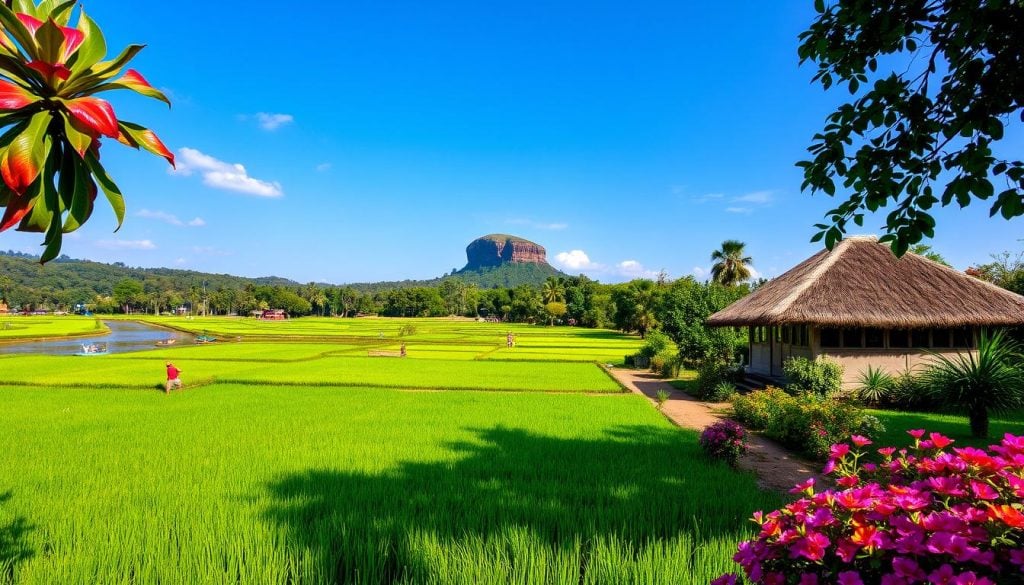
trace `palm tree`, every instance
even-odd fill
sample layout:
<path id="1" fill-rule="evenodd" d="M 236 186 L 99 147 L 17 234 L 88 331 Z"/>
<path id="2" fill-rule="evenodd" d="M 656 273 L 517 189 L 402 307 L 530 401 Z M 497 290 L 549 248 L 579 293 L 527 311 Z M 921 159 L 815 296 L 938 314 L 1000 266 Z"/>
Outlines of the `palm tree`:
<path id="1" fill-rule="evenodd" d="M 555 302 L 560 302 L 564 300 L 565 289 L 564 285 L 560 280 L 550 276 L 544 283 L 542 289 L 542 297 L 545 304 Z"/>
<path id="2" fill-rule="evenodd" d="M 977 351 L 950 357 L 934 354 L 930 368 L 923 376 L 925 385 L 940 403 L 951 410 L 968 413 L 972 436 L 983 438 L 988 436 L 989 414 L 1003 412 L 1017 408 L 1024 404 L 1024 369 L 1020 366 L 1023 346 L 1005 335 L 1003 330 L 990 335 L 984 331 L 980 337 Z"/>
<path id="3" fill-rule="evenodd" d="M 714 251 L 711 255 L 711 259 L 715 262 L 712 267 L 712 275 L 714 282 L 729 286 L 735 285 L 747 280 L 751 277 L 751 272 L 749 267 L 752 263 L 752 257 L 743 257 L 745 243 L 735 240 L 727 240 L 722 243 L 721 249 Z"/>

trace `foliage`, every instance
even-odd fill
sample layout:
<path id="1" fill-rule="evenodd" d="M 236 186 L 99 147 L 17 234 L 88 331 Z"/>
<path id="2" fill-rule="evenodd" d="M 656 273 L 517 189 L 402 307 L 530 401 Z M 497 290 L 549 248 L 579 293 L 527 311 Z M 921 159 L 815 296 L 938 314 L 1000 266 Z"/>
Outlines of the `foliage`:
<path id="1" fill-rule="evenodd" d="M 787 381 L 786 390 L 793 394 L 811 394 L 826 397 L 838 392 L 842 388 L 843 365 L 820 356 L 813 360 L 802 357 L 794 357 L 784 361 L 783 370 Z"/>
<path id="2" fill-rule="evenodd" d="M 545 311 L 552 324 L 566 315 L 567 311 L 566 303 L 562 302 L 549 302 L 545 304 Z"/>
<path id="3" fill-rule="evenodd" d="M 921 411 L 934 410 L 937 406 L 931 395 L 927 386 L 921 375 L 911 371 L 907 371 L 893 377 L 890 386 L 883 395 L 880 406 L 901 410 L 914 411 Z"/>
<path id="4" fill-rule="evenodd" d="M 658 354 L 672 349 L 672 341 L 667 335 L 660 331 L 654 330 L 649 333 L 644 340 L 643 344 L 637 353 L 638 356 L 649 359 Z"/>
<path id="5" fill-rule="evenodd" d="M 658 299 L 658 285 L 651 281 L 638 278 L 612 290 L 612 300 L 615 306 L 614 321 L 616 328 L 628 332 L 636 331 L 643 337 L 658 325 L 655 309 Z"/>
<path id="6" fill-rule="evenodd" d="M 746 286 L 728 287 L 713 283 L 699 283 L 691 277 L 676 280 L 662 290 L 657 302 L 654 318 L 660 324 L 661 328 L 677 345 L 684 364 L 688 367 L 694 367 L 707 359 L 729 363 L 736 361 L 736 354 L 747 349 L 747 337 L 744 330 L 728 327 L 711 328 L 706 325 L 706 319 L 712 314 L 731 304 L 749 292 Z"/>
<path id="7" fill-rule="evenodd" d="M 948 408 L 968 413 L 972 434 L 977 437 L 987 437 L 989 412 L 1002 412 L 1024 406 L 1024 369 L 1021 365 L 1023 347 L 1000 330 L 993 333 L 983 332 L 980 338 L 977 351 L 957 354 L 954 358 L 937 354 L 933 356 L 929 367 L 924 374 L 924 380 L 932 395 L 938 402 Z"/>
<path id="8" fill-rule="evenodd" d="M 747 452 L 747 432 L 743 427 L 734 421 L 728 420 L 723 420 L 708 426 L 702 431 L 699 442 L 706 455 L 713 459 L 721 459 L 731 466 L 736 466 L 739 458 Z"/>
<path id="9" fill-rule="evenodd" d="M 417 329 L 416 325 L 409 323 L 404 324 L 400 327 L 398 335 L 401 337 L 411 336 L 417 334 Z"/>
<path id="10" fill-rule="evenodd" d="M 55 583 L 210 583 L 212 574 L 239 583 L 421 583 L 426 584 L 529 583 L 542 574 L 550 585 L 589 583 L 702 583 L 730 568 L 735 541 L 754 535 L 744 520 L 749 509 L 780 506 L 782 498 L 758 490 L 753 478 L 703 459 L 695 432 L 678 430 L 637 396 L 597 400 L 546 393 L 406 392 L 379 389 L 221 385 L 164 396 L 157 392 L 0 388 L 0 437 L 5 499 L 0 527 L 22 516 L 30 527 L 20 541 L 35 554 L 4 568 L 0 582 L 28 585 Z"/>
<path id="11" fill-rule="evenodd" d="M 935 204 L 967 206 L 975 199 L 993 200 L 989 213 L 1009 219 L 1024 214 L 1024 163 L 995 152 L 1011 116 L 1024 115 L 1024 88 L 1019 80 L 1020 61 L 1024 58 L 1023 7 L 1019 2 L 894 0 L 889 2 L 835 1 L 816 0 L 817 19 L 800 37 L 799 57 L 816 65 L 814 79 L 825 87 L 845 85 L 856 99 L 837 108 L 809 150 L 814 160 L 797 163 L 804 171 L 803 187 L 835 196 L 838 180 L 853 193 L 829 213 L 829 224 L 819 224 L 814 242 L 823 238 L 829 249 L 843 236 L 850 221 L 862 226 L 865 212 L 873 212 L 892 203 L 896 207 L 886 218 L 886 234 L 882 237 L 899 256 L 924 237 L 933 237 L 936 222 L 929 211 Z M 991 179 L 1003 177 L 1007 187 L 999 192 Z M 883 70 L 891 62 L 892 71 Z"/>
<path id="12" fill-rule="evenodd" d="M 832 445 L 826 471 L 836 477 L 837 488 L 816 492 L 813 477 L 790 490 L 802 498 L 768 514 L 756 513 L 753 520 L 760 530 L 758 537 L 740 544 L 735 558 L 751 583 L 783 583 L 788 582 L 857 584 L 872 583 L 1017 583 L 1024 568 L 1024 514 L 1020 503 L 1024 493 L 1024 438 L 1007 434 L 1000 443 L 985 450 L 975 448 L 947 449 L 954 441 L 938 433 L 914 429 L 912 449 L 877 448 L 881 463 L 864 463 L 871 440 L 854 434 L 849 441 Z M 718 579 L 714 583 L 736 583 L 736 574 Z"/>
<path id="13" fill-rule="evenodd" d="M 999 254 L 993 254 L 991 262 L 968 269 L 967 273 L 1019 294 L 1024 294 L 1024 253 L 1003 252 Z"/>
<path id="14" fill-rule="evenodd" d="M 829 446 L 836 441 L 855 433 L 876 433 L 882 431 L 877 417 L 870 416 L 862 409 L 845 399 L 824 397 L 809 393 L 793 396 L 775 387 L 745 395 L 738 395 L 733 398 L 734 411 L 737 419 L 751 429 L 764 431 L 765 435 L 793 449 L 815 458 L 821 458 L 828 453 Z"/>
<path id="15" fill-rule="evenodd" d="M 665 378 L 674 378 L 678 376 L 681 365 L 677 353 L 671 349 L 666 349 L 653 356 L 650 360 L 650 369 Z"/>
<path id="16" fill-rule="evenodd" d="M 735 387 L 732 383 L 740 381 L 743 376 L 743 370 L 733 365 L 723 363 L 716 361 L 709 360 L 701 363 L 698 367 L 695 388 L 695 397 L 704 400 L 718 402 L 728 398 L 723 396 L 725 388 L 721 388 L 722 384 L 728 384 L 732 389 L 732 393 L 735 393 Z"/>
<path id="17" fill-rule="evenodd" d="M 497 266 L 491 267 L 481 267 L 477 269 L 465 269 L 457 272 L 446 279 L 456 279 L 468 284 L 473 284 L 482 289 L 495 288 L 514 288 L 521 285 L 540 286 L 549 278 L 565 277 L 565 274 L 547 264 L 533 263 L 508 263 Z"/>
<path id="18" fill-rule="evenodd" d="M 933 249 L 931 245 L 923 244 L 916 244 L 910 247 L 909 251 L 914 254 L 921 256 L 950 268 L 953 266 L 939 253 Z"/>
<path id="19" fill-rule="evenodd" d="M 861 372 L 858 386 L 855 390 L 857 397 L 862 401 L 871 405 L 878 405 L 887 397 L 894 385 L 895 381 L 893 376 L 889 374 L 883 369 L 869 365 L 866 370 Z"/>
<path id="20" fill-rule="evenodd" d="M 750 279 L 751 275 L 749 267 L 752 263 L 752 257 L 744 257 L 745 249 L 745 243 L 735 240 L 727 240 L 722 243 L 721 249 L 712 252 L 711 259 L 714 263 L 711 270 L 713 282 L 727 286 L 734 286 Z"/>
<path id="21" fill-rule="evenodd" d="M 5 210 L 0 221 L 0 232 L 15 226 L 21 231 L 45 233 L 41 263 L 58 256 L 64 233 L 76 230 L 90 218 L 98 190 L 104 191 L 120 226 L 126 210 L 123 195 L 100 161 L 101 136 L 137 149 L 142 148 L 167 160 L 173 167 L 174 156 L 150 129 L 118 119 L 109 102 L 95 96 L 105 91 L 125 89 L 171 104 L 164 94 L 150 85 L 136 70 L 121 71 L 144 46 L 131 44 L 112 60 L 102 61 L 108 49 L 99 26 L 81 10 L 76 27 L 69 26 L 76 2 L 18 0 L 0 5 L 0 126 L 5 131 L 0 138 L 0 173 L 4 182 L 0 191 L 0 206 Z"/>
<path id="22" fill-rule="evenodd" d="M 660 411 L 664 406 L 664 405 L 670 397 L 670 393 L 667 391 L 662 389 L 657 391 L 656 396 L 657 407 Z"/>
<path id="23" fill-rule="evenodd" d="M 709 394 L 704 398 L 711 402 L 729 402 L 737 393 L 737 386 L 731 382 L 723 380 L 714 386 Z"/>

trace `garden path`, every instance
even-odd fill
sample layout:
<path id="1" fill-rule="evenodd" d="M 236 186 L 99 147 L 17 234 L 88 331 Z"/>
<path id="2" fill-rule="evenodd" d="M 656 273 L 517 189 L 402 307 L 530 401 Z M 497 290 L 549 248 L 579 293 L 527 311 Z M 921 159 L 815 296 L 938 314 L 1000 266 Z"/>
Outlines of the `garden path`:
<path id="1" fill-rule="evenodd" d="M 707 403 L 699 401 L 648 372 L 633 370 L 612 368 L 608 371 L 621 383 L 632 391 L 648 398 L 653 404 L 657 405 L 657 393 L 662 390 L 669 393 L 669 397 L 661 409 L 662 413 L 678 426 L 700 431 L 709 425 L 727 418 L 725 411 L 729 407 L 728 403 Z M 786 491 L 810 476 L 816 476 L 819 487 L 831 483 L 819 473 L 821 466 L 798 457 L 773 441 L 756 434 L 750 434 L 748 442 L 748 453 L 739 460 L 739 468 L 756 473 L 761 488 Z"/>

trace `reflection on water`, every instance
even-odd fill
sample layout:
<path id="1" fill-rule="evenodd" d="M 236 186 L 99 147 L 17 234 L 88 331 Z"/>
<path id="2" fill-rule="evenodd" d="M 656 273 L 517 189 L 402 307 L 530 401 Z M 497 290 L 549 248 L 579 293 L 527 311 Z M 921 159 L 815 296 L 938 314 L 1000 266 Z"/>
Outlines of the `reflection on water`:
<path id="1" fill-rule="evenodd" d="M 92 342 L 102 342 L 108 345 L 110 353 L 118 353 L 154 349 L 156 342 L 175 338 L 177 344 L 189 344 L 194 342 L 193 335 L 137 322 L 125 321 L 105 321 L 104 324 L 110 329 L 110 333 L 93 336 L 54 340 L 21 342 L 0 344 L 0 354 L 26 353 L 60 355 L 68 355 L 83 351 L 81 345 Z"/>

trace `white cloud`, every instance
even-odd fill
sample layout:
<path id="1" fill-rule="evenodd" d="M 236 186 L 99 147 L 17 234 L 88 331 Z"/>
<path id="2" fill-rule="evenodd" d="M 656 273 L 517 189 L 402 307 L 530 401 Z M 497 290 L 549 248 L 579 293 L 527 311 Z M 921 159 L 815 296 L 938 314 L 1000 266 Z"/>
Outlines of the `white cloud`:
<path id="1" fill-rule="evenodd" d="M 728 207 L 724 210 L 730 213 L 747 214 L 751 214 L 753 211 L 753 209 L 748 207 Z"/>
<path id="2" fill-rule="evenodd" d="M 602 269 L 601 265 L 592 262 L 587 254 L 581 250 L 573 250 L 569 252 L 561 252 L 555 255 L 556 262 L 562 266 L 574 270 L 579 270 L 584 271 Z"/>
<path id="3" fill-rule="evenodd" d="M 755 191 L 733 198 L 732 201 L 760 205 L 766 205 L 772 202 L 774 198 L 774 191 L 768 190 L 764 190 L 760 191 Z"/>
<path id="4" fill-rule="evenodd" d="M 695 266 L 691 271 L 694 276 L 699 280 L 706 280 L 710 274 L 710 270 L 704 268 L 699 266 Z"/>
<path id="5" fill-rule="evenodd" d="M 212 246 L 192 246 L 191 251 L 196 254 L 210 256 L 227 256 L 232 255 L 232 252 L 223 250 Z"/>
<path id="6" fill-rule="evenodd" d="M 185 258 L 182 257 L 178 258 L 173 262 L 177 265 L 183 265 L 187 262 Z"/>
<path id="7" fill-rule="evenodd" d="M 142 240 L 101 240 L 96 243 L 98 247 L 116 250 L 153 250 L 157 247 L 151 240 L 146 239 Z"/>
<path id="8" fill-rule="evenodd" d="M 267 131 L 274 131 L 285 125 L 292 123 L 295 119 L 291 114 L 271 113 L 260 112 L 255 116 L 261 128 Z"/>
<path id="9" fill-rule="evenodd" d="M 617 264 L 616 267 L 619 275 L 630 279 L 639 278 L 644 278 L 653 279 L 658 277 L 659 272 L 647 269 L 639 262 L 635 260 L 626 260 Z"/>
<path id="10" fill-rule="evenodd" d="M 174 174 L 190 176 L 196 171 L 202 175 L 204 184 L 216 188 L 234 191 L 264 197 L 281 197 L 283 193 L 280 183 L 263 181 L 249 176 L 244 166 L 240 164 L 230 164 L 203 153 L 196 149 L 185 147 L 178 150 L 177 169 L 168 171 Z"/>
<path id="11" fill-rule="evenodd" d="M 200 227 L 205 226 L 205 222 L 200 216 L 193 219 L 186 223 L 181 220 L 176 216 L 167 212 L 144 209 L 138 211 L 135 215 L 139 217 L 158 220 L 179 227 L 187 225 L 191 227 Z"/>
<path id="12" fill-rule="evenodd" d="M 694 201 L 698 203 L 705 203 L 711 201 L 716 201 L 720 200 L 724 198 L 724 193 L 708 193 L 695 198 L 694 197 Z"/>
<path id="13" fill-rule="evenodd" d="M 547 224 L 536 224 L 535 227 L 539 229 L 559 231 L 569 228 L 567 223 L 549 223 Z"/>
<path id="14" fill-rule="evenodd" d="M 326 172 L 332 168 L 332 163 L 328 162 L 324 162 L 316 165 L 315 170 L 319 172 Z"/>

